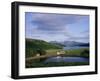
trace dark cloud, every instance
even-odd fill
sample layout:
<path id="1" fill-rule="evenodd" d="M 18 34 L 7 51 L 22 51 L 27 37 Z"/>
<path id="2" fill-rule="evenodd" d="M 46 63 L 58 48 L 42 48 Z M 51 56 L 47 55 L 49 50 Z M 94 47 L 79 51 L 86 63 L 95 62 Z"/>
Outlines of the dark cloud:
<path id="1" fill-rule="evenodd" d="M 37 24 L 37 28 L 38 30 L 49 31 L 64 31 L 66 27 L 68 24 L 72 24 L 78 22 L 82 16 L 76 15 L 78 16 L 74 15 L 69 15 L 55 14 L 41 14 L 37 13 L 39 14 L 35 13 L 37 14 L 33 14 L 33 17 L 32 24 Z"/>

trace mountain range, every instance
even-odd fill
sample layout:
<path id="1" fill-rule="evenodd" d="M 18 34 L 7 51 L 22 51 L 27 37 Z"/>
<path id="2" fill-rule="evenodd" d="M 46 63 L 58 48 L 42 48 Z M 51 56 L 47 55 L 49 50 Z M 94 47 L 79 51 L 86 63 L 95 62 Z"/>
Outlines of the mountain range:
<path id="1" fill-rule="evenodd" d="M 50 43 L 54 44 L 58 44 L 64 46 L 89 46 L 89 43 L 78 42 L 74 41 L 66 41 L 62 42 L 54 41 L 50 41 Z"/>

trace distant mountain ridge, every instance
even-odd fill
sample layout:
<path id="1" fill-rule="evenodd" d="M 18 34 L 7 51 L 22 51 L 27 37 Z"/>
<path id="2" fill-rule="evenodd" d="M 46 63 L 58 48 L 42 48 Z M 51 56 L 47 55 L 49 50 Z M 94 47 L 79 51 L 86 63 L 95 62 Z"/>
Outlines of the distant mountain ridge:
<path id="1" fill-rule="evenodd" d="M 89 46 L 89 43 L 78 42 L 74 41 L 68 41 L 60 42 L 54 41 L 50 41 L 50 43 L 57 44 L 59 44 L 63 46 Z"/>

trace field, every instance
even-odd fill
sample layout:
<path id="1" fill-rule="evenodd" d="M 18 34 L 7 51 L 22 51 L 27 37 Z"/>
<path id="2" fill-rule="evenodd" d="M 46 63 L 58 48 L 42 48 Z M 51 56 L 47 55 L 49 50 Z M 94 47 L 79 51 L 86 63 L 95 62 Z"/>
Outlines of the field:
<path id="1" fill-rule="evenodd" d="M 46 50 L 47 54 L 51 55 L 54 54 L 55 54 L 60 51 L 64 51 L 64 56 L 73 56 L 86 57 L 88 58 L 89 56 L 89 48 L 83 48 L 79 49 L 75 49 L 71 50 L 73 49 L 68 50 L 56 49 L 54 49 Z"/>

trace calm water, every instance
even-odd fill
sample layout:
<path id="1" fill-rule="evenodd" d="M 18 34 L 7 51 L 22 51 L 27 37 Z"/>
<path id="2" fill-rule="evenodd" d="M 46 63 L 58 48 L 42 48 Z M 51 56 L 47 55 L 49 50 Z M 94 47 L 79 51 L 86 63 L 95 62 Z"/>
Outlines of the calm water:
<path id="1" fill-rule="evenodd" d="M 54 57 L 50 57 L 48 58 L 44 61 L 45 63 L 52 62 L 89 62 L 89 58 L 79 57 L 65 57 L 58 56 Z M 87 46 L 71 46 L 67 47 L 62 48 L 65 50 L 74 49 L 87 48 L 89 47 Z"/>
<path id="2" fill-rule="evenodd" d="M 62 48 L 65 50 L 74 49 L 86 48 L 90 47 L 88 46 L 70 46 Z"/>
<path id="3" fill-rule="evenodd" d="M 45 63 L 52 62 L 88 62 L 90 60 L 88 58 L 80 57 L 65 57 L 57 56 L 55 57 L 51 57 L 46 59 L 45 62 Z"/>

